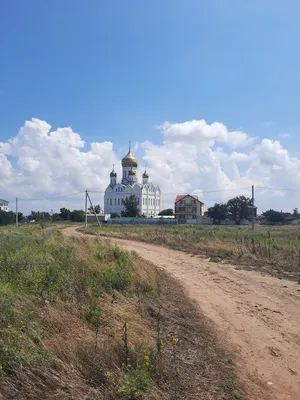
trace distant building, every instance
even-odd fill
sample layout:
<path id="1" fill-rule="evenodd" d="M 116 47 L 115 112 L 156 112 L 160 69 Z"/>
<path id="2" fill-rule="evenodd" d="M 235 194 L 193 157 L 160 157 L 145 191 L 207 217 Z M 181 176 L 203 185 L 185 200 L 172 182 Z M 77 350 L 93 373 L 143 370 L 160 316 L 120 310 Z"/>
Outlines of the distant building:
<path id="1" fill-rule="evenodd" d="M 148 217 L 156 217 L 161 210 L 161 192 L 158 186 L 149 181 L 149 176 L 146 169 L 142 175 L 142 182 L 139 182 L 137 178 L 137 170 L 138 162 L 131 152 L 130 147 L 128 152 L 121 162 L 122 166 L 122 178 L 120 183 L 117 179 L 117 174 L 113 168 L 112 172 L 110 174 L 110 183 L 105 191 L 104 200 L 104 214 L 117 214 L 120 216 L 124 208 L 124 200 L 132 195 L 136 196 L 139 214 Z"/>
<path id="2" fill-rule="evenodd" d="M 175 202 L 175 217 L 179 223 L 185 223 L 188 221 L 194 220 L 196 222 L 198 218 L 204 215 L 204 203 L 199 200 L 198 196 L 186 195 L 177 195 Z"/>
<path id="3" fill-rule="evenodd" d="M 9 202 L 5 200 L 1 199 L 0 200 L 0 210 L 3 211 L 7 212 L 9 211 L 8 206 Z"/>

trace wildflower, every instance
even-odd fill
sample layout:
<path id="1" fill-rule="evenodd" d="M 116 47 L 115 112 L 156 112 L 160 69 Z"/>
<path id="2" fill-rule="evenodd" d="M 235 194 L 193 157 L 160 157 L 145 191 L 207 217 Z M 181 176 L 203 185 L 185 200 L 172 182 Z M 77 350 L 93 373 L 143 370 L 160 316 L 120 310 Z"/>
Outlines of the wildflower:
<path id="1" fill-rule="evenodd" d="M 177 338 L 174 336 L 172 336 L 170 340 L 171 344 L 174 345 L 177 343 Z"/>

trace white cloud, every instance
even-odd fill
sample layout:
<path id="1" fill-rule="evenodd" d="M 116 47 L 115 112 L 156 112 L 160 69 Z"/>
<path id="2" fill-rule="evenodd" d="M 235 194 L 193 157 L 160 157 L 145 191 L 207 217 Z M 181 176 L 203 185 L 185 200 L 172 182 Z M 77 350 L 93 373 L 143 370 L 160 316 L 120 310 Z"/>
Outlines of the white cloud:
<path id="1" fill-rule="evenodd" d="M 175 141 L 196 144 L 201 144 L 201 148 L 203 151 L 217 143 L 225 143 L 233 149 L 246 146 L 252 143 L 256 139 L 249 137 L 246 133 L 239 131 L 228 131 L 227 127 L 223 123 L 217 122 L 212 123 L 211 125 L 207 124 L 205 120 L 195 120 L 191 121 L 187 121 L 182 123 L 174 123 L 166 122 L 157 128 L 161 129 L 166 141 Z"/>
<path id="2" fill-rule="evenodd" d="M 162 145 L 157 145 L 149 141 L 134 144 L 133 150 L 144 151 L 143 158 L 139 160 L 141 173 L 146 162 L 151 181 L 161 186 L 163 194 L 163 203 L 165 207 L 172 206 L 176 194 L 189 192 L 201 196 L 207 207 L 216 202 L 226 201 L 230 197 L 243 194 L 250 195 L 252 183 L 256 188 L 257 205 L 259 209 L 274 208 L 289 210 L 298 205 L 299 200 L 296 193 L 277 190 L 285 187 L 300 188 L 300 159 L 291 156 L 278 140 L 258 139 L 240 130 L 230 131 L 223 123 L 215 122 L 209 125 L 203 120 L 194 120 L 181 123 L 166 122 L 159 127 L 163 141 Z M 6 142 L 0 144 L 0 196 L 10 199 L 18 198 L 47 198 L 71 193 L 82 192 L 86 189 L 103 192 L 109 181 L 109 174 L 114 163 L 120 177 L 121 169 L 111 141 L 91 143 L 87 152 L 83 138 L 69 127 L 53 129 L 47 122 L 37 119 L 27 120 L 17 135 Z M 20 210 L 26 212 L 32 209 L 58 210 L 62 206 L 83 208 L 84 195 L 41 201 L 30 201 L 20 200 Z M 94 192 L 91 197 L 95 203 L 101 202 L 104 195 Z M 269 187 L 278 189 L 271 191 L 257 187 Z"/>
<path id="3" fill-rule="evenodd" d="M 71 128 L 61 128 L 51 131 L 51 126 L 44 121 L 35 118 L 26 122 L 17 135 L 6 143 L 2 143 L 0 157 L 0 193 L 5 194 L 7 198 L 12 199 L 16 197 L 23 198 L 49 197 L 92 189 L 103 192 L 107 185 L 109 173 L 113 164 L 118 164 L 118 160 L 113 150 L 112 142 L 91 143 L 89 152 L 83 151 L 84 142 L 78 133 L 73 132 Z M 32 205 L 24 200 L 20 200 L 20 209 L 30 210 Z M 94 201 L 99 202 L 100 194 L 94 194 Z M 72 203 L 72 199 L 65 198 L 64 203 L 68 202 Z M 83 203 L 79 204 L 77 199 L 76 205 L 82 207 Z M 7 154 L 12 161 L 8 161 Z M 54 202 L 52 208 L 56 208 Z"/>
<path id="4" fill-rule="evenodd" d="M 289 137 L 293 136 L 289 133 L 283 133 L 279 134 L 279 136 L 284 138 L 285 137 Z"/>

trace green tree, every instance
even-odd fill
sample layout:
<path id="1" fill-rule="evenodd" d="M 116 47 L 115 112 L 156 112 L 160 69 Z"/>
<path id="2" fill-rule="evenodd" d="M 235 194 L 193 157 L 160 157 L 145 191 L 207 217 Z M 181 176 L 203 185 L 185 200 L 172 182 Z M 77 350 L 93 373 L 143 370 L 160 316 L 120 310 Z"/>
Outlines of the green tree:
<path id="1" fill-rule="evenodd" d="M 271 209 L 266 211 L 261 215 L 266 219 L 267 222 L 272 224 L 273 225 L 276 223 L 284 223 L 284 217 L 281 212 Z"/>
<path id="2" fill-rule="evenodd" d="M 124 203 L 123 201 L 124 208 L 125 210 L 120 214 L 124 217 L 130 217 L 134 218 L 139 216 L 138 199 L 133 195 L 130 196 L 125 198 Z"/>
<path id="3" fill-rule="evenodd" d="M 85 214 L 83 210 L 73 210 L 70 214 L 70 218 L 72 222 L 83 222 L 85 219 Z"/>
<path id="4" fill-rule="evenodd" d="M 300 214 L 298 208 L 294 208 L 293 210 L 293 214 L 292 214 L 294 218 L 298 218 L 296 219 L 300 218 Z"/>
<path id="5" fill-rule="evenodd" d="M 215 224 L 219 224 L 220 226 L 221 220 L 222 220 L 226 218 L 227 212 L 227 204 L 219 203 L 214 203 L 216 204 L 212 207 L 208 208 L 207 213 L 208 217 L 213 218 L 214 225 Z"/>
<path id="6" fill-rule="evenodd" d="M 61 208 L 60 211 L 60 215 L 61 219 L 66 220 L 70 220 L 71 211 L 70 210 L 65 208 Z"/>
<path id="7" fill-rule="evenodd" d="M 162 216 L 173 216 L 174 214 L 174 213 L 173 209 L 170 208 L 168 209 L 163 210 L 157 215 Z"/>
<path id="8" fill-rule="evenodd" d="M 94 206 L 94 211 L 93 211 L 92 207 L 89 207 L 89 209 L 87 209 L 91 212 L 89 213 L 94 213 L 95 210 L 96 215 L 97 214 L 100 214 L 101 210 L 101 208 L 99 204 Z"/>
<path id="9" fill-rule="evenodd" d="M 16 220 L 16 213 L 9 211 L 8 212 L 0 210 L 0 225 L 4 225 L 15 224 Z M 23 216 L 23 214 L 19 212 L 18 215 L 18 221 L 21 222 L 22 222 Z"/>
<path id="10" fill-rule="evenodd" d="M 251 217 L 251 213 L 252 201 L 251 199 L 244 196 L 239 196 L 229 200 L 227 203 L 227 210 L 229 215 L 232 220 L 234 220 L 237 225 L 240 225 L 242 219 L 248 219 Z"/>
<path id="11" fill-rule="evenodd" d="M 119 218 L 119 214 L 115 213 L 111 213 L 111 217 L 109 218 Z"/>
<path id="12" fill-rule="evenodd" d="M 53 222 L 61 220 L 61 215 L 58 213 L 53 213 L 52 216 L 52 220 Z"/>

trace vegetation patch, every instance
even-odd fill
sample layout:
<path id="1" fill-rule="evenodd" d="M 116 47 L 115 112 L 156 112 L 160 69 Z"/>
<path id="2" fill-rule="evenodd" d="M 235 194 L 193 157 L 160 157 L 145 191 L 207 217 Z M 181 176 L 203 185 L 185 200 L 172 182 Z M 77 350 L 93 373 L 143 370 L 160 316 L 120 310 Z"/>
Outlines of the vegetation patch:
<path id="1" fill-rule="evenodd" d="M 37 227 L 28 226 L 17 229 L 0 230 L 0 397 L 4 399 L 138 399 L 211 399 L 232 399 L 239 393 L 234 364 L 228 362 L 230 355 L 220 347 L 209 323 L 194 307 L 176 282 L 143 261 L 135 253 L 123 251 L 104 240 L 71 237 L 67 239 L 57 230 L 44 230 Z"/>
<path id="2" fill-rule="evenodd" d="M 211 261 L 226 260 L 245 269 L 254 269 L 282 278 L 291 279 L 297 281 L 299 277 L 300 263 L 300 228 L 289 226 L 257 226 L 254 232 L 247 226 L 209 226 L 205 225 L 147 226 L 135 225 L 113 226 L 105 225 L 101 227 L 94 227 L 82 228 L 82 230 L 97 235 L 116 237 L 141 241 L 162 245 L 178 250 L 185 251 L 195 255 L 206 255 Z"/>

